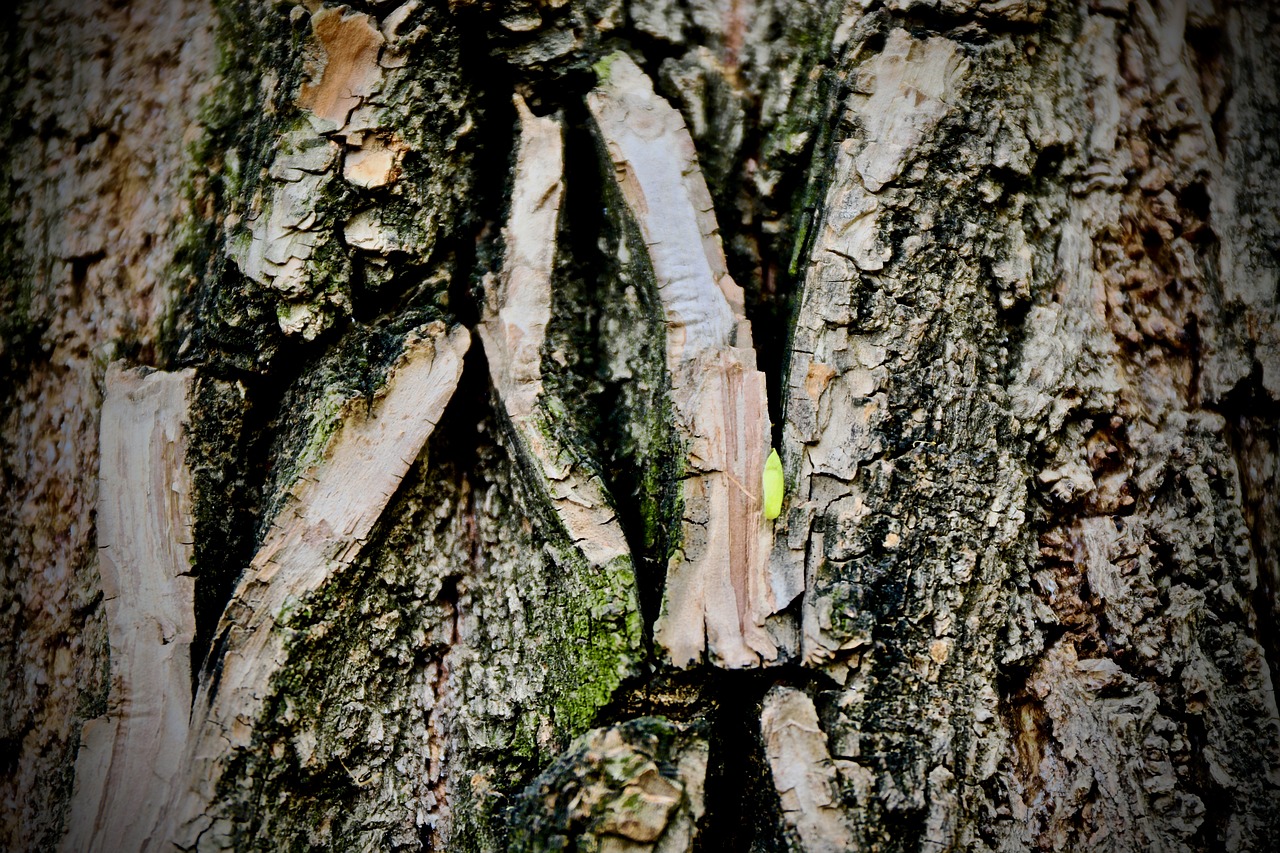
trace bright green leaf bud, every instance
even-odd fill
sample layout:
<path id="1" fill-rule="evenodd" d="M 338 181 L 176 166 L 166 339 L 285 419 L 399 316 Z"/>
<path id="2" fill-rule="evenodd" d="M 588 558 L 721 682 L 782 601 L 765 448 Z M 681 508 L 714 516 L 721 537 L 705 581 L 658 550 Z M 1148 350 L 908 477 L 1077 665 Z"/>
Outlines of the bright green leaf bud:
<path id="1" fill-rule="evenodd" d="M 775 519 L 780 515 L 785 488 L 784 476 L 780 458 L 776 450 L 771 450 L 764 469 L 762 483 L 763 511 L 765 518 L 770 520 Z"/>

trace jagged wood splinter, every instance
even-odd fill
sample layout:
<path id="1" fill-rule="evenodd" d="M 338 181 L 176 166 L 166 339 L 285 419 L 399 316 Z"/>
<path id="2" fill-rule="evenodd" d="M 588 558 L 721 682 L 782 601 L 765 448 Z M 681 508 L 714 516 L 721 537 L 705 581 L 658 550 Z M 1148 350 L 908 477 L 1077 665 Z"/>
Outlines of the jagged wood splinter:
<path id="1" fill-rule="evenodd" d="M 470 337 L 466 329 L 434 322 L 412 336 L 370 408 L 352 404 L 315 466 L 298 478 L 291 491 L 291 499 L 275 521 L 224 612 L 214 643 L 222 648 L 221 664 L 205 675 L 195 699 L 182 783 L 174 787 L 163 824 L 147 850 L 168 850 L 170 841 L 185 849 L 222 849 L 230 846 L 231 821 L 214 813 L 219 783 L 234 753 L 249 746 L 273 677 L 287 661 L 287 626 L 281 624 L 293 602 L 304 599 L 356 560 L 374 526 L 429 437 L 457 387 Z"/>
<path id="2" fill-rule="evenodd" d="M 617 53 L 599 64 L 601 81 L 586 100 L 612 164 L 619 189 L 646 247 L 665 321 L 666 359 L 676 430 L 684 445 L 683 518 L 679 548 L 668 564 L 662 612 L 655 627 L 655 639 L 676 666 L 690 666 L 706 657 L 719 666 L 741 669 L 780 659 L 789 641 L 784 619 L 770 618 L 790 602 L 775 594 L 768 567 L 773 527 L 762 514 L 761 479 L 771 442 L 764 373 L 758 371 L 741 288 L 729 277 L 707 187 L 696 163 L 693 143 L 678 112 L 654 92 L 652 82 L 629 57 Z"/>

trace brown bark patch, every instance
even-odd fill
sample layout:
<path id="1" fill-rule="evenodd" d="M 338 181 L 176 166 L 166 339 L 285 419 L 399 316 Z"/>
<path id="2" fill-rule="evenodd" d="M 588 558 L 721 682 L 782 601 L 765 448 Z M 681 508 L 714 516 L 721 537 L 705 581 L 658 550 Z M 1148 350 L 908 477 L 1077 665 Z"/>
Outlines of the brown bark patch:
<path id="1" fill-rule="evenodd" d="M 322 118 L 345 126 L 348 115 L 376 88 L 382 74 L 378 61 L 385 40 L 370 16 L 363 14 L 344 14 L 340 9 L 324 8 L 312 17 L 313 31 L 324 54 L 324 60 L 316 82 L 303 82 L 297 103 Z"/>

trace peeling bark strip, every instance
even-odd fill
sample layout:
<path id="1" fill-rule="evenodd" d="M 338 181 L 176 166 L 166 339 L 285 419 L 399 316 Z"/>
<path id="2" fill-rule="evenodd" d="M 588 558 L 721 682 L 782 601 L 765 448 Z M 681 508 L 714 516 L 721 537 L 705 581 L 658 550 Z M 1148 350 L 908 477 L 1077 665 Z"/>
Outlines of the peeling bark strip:
<path id="1" fill-rule="evenodd" d="M 111 654 L 112 677 L 107 714 L 89 721 L 82 731 L 70 817 L 61 849 L 68 851 L 138 851 L 145 846 L 169 792 L 179 781 L 191 702 L 190 647 L 195 632 L 193 603 L 191 473 L 186 464 L 186 436 L 194 370 L 167 373 L 125 368 L 114 362 L 106 373 L 100 428 L 100 457 L 97 520 L 99 559 Z"/>
<path id="2" fill-rule="evenodd" d="M 687 471 L 681 488 L 684 511 L 679 550 L 670 558 L 662 611 L 655 627 L 655 638 L 676 666 L 687 667 L 707 657 L 718 666 L 741 668 L 778 660 L 786 651 L 785 632 L 765 623 L 790 602 L 776 597 L 767 571 L 772 526 L 763 518 L 760 487 L 770 435 L 764 374 L 758 371 L 741 289 L 728 274 L 708 191 L 696 163 L 693 144 L 678 112 L 654 93 L 651 81 L 629 57 L 617 53 L 600 63 L 600 84 L 586 100 L 614 168 L 617 183 L 644 240 L 665 316 L 666 358 L 677 430 L 685 444 Z"/>
<path id="3" fill-rule="evenodd" d="M 551 311 L 551 278 L 556 249 L 556 232 L 564 191 L 563 176 L 564 150 L 562 121 L 556 117 L 537 118 L 530 112 L 521 97 L 514 98 L 521 128 L 509 219 L 503 230 L 504 248 L 503 268 L 497 281 L 488 283 L 484 319 L 479 328 L 493 381 L 511 416 L 523 418 L 531 414 L 542 391 L 541 352 Z"/>
<path id="4" fill-rule="evenodd" d="M 193 730 L 186 758 L 187 788 L 175 788 L 162 837 L 187 848 L 199 844 L 199 849 L 223 849 L 230 844 L 231 821 L 217 817 L 217 788 L 223 772 L 235 751 L 249 747 L 270 679 L 287 660 L 287 611 L 354 561 L 378 518 L 427 440 L 457 387 L 470 334 L 460 326 L 448 332 L 438 321 L 410 340 L 368 415 L 355 405 L 330 440 L 321 461 L 295 483 L 291 502 L 274 523 L 224 613 L 217 640 L 223 649 L 220 667 L 201 683 L 192 716 Z"/>
<path id="5" fill-rule="evenodd" d="M 352 112 L 377 90 L 382 76 L 379 58 L 386 41 L 374 18 L 364 13 L 352 12 L 345 7 L 323 7 L 314 13 L 311 19 L 312 28 L 323 54 L 318 63 L 319 67 L 312 80 L 301 84 L 297 103 L 324 121 L 331 122 L 339 129 L 344 129 Z"/>
<path id="6" fill-rule="evenodd" d="M 826 735 L 820 727 L 816 710 L 811 699 L 801 691 L 783 687 L 773 687 L 765 697 L 761 720 L 761 733 L 775 786 L 779 795 L 784 819 L 799 835 L 802 850 L 808 853 L 822 853 L 855 849 L 853 835 L 846 823 L 840 803 L 838 781 L 829 750 Z"/>
<path id="7" fill-rule="evenodd" d="M 330 186 L 340 168 L 350 182 L 359 186 L 377 186 L 390 180 L 397 153 L 379 146 L 367 150 L 359 147 L 365 133 L 378 128 L 366 108 L 362 116 L 358 111 L 383 84 L 385 70 L 378 62 L 387 41 L 373 17 L 344 8 L 322 7 L 310 17 L 314 39 L 311 78 L 300 86 L 296 104 L 308 112 L 308 122 L 282 135 L 269 171 L 270 193 L 255 204 L 267 208 L 249 217 L 248 230 L 228 245 L 230 256 L 247 276 L 277 292 L 284 301 L 278 311 L 281 330 L 312 339 L 329 324 L 326 310 L 349 308 L 349 295 L 325 282 L 321 255 L 334 225 Z M 347 244 L 361 247 L 375 238 L 348 222 L 345 234 Z M 344 145 L 353 146 L 344 156 Z"/>
<path id="8" fill-rule="evenodd" d="M 596 566 L 622 559 L 630 566 L 630 557 L 623 531 L 598 476 L 576 469 L 570 452 L 550 431 L 552 416 L 540 402 L 543 392 L 541 357 L 551 313 L 551 283 L 556 250 L 556 233 L 564 189 L 562 177 L 564 157 L 563 126 L 558 118 L 536 118 L 518 96 L 515 101 L 521 128 L 509 222 L 503 231 L 505 248 L 502 271 L 496 282 L 491 282 L 479 333 L 488 359 L 492 381 L 511 421 L 522 456 L 538 469 L 539 489 L 546 491 L 573 544 Z"/>

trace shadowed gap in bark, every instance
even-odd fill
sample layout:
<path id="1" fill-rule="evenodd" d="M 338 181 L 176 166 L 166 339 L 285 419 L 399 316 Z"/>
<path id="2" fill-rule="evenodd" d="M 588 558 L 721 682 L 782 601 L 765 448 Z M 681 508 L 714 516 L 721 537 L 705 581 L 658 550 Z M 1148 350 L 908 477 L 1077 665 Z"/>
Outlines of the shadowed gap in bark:
<path id="1" fill-rule="evenodd" d="M 1265 649 L 1273 683 L 1280 677 L 1280 625 L 1277 607 L 1280 579 L 1277 563 L 1280 558 L 1280 501 L 1274 467 L 1274 461 L 1280 440 L 1280 408 L 1263 389 L 1260 371 L 1255 365 L 1254 373 L 1222 400 L 1219 410 L 1226 420 L 1227 436 L 1239 472 L 1244 514 L 1257 562 L 1258 581 L 1253 593 L 1253 603 L 1257 620 L 1256 637 Z M 1264 463 L 1272 460 L 1271 471 Z"/>

